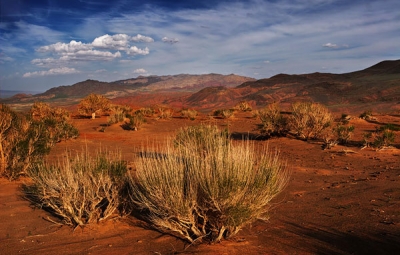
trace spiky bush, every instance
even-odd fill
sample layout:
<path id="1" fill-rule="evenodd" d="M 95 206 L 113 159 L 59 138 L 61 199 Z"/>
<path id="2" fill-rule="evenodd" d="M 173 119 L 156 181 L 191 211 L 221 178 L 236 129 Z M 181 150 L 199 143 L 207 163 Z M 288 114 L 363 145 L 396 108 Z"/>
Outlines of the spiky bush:
<path id="1" fill-rule="evenodd" d="M 327 108 L 322 105 L 317 103 L 305 102 L 296 102 L 291 105 L 292 114 L 289 118 L 289 124 L 292 131 L 299 137 L 307 140 L 311 138 L 315 139 L 320 138 L 324 129 L 330 128 L 333 119 L 330 113 Z"/>
<path id="2" fill-rule="evenodd" d="M 274 135 L 282 135 L 286 133 L 287 133 L 287 119 L 282 115 L 278 104 L 274 103 L 269 105 L 263 109 L 259 110 L 258 112 L 258 116 L 262 123 L 261 124 L 260 129 L 261 133 L 269 135 L 269 136 Z"/>
<path id="3" fill-rule="evenodd" d="M 33 181 L 32 185 L 25 187 L 25 195 L 29 199 L 36 205 L 41 208 L 47 209 L 57 216 L 61 218 L 64 224 L 74 226 L 81 226 L 106 219 L 116 212 L 120 204 L 120 193 L 127 169 L 126 162 L 121 159 L 120 154 L 116 153 L 99 153 L 95 156 L 91 157 L 86 151 L 81 153 L 72 158 L 70 154 L 66 154 L 63 160 L 56 165 L 50 165 L 46 163 L 41 163 L 36 165 L 27 172 Z"/>
<path id="4" fill-rule="evenodd" d="M 200 126 L 180 130 L 174 143 L 169 143 L 166 147 L 156 148 L 157 152 L 143 152 L 136 162 L 136 175 L 131 177 L 130 181 L 131 199 L 134 205 L 145 212 L 148 220 L 161 231 L 172 232 L 190 242 L 198 240 L 206 240 L 217 242 L 224 238 L 228 238 L 236 234 L 243 226 L 254 221 L 259 218 L 267 219 L 270 200 L 284 188 L 288 178 L 286 167 L 280 160 L 278 153 L 272 153 L 266 149 L 259 153 L 255 151 L 254 144 L 247 141 L 235 146 L 229 141 L 224 133 L 217 132 L 215 127 Z"/>

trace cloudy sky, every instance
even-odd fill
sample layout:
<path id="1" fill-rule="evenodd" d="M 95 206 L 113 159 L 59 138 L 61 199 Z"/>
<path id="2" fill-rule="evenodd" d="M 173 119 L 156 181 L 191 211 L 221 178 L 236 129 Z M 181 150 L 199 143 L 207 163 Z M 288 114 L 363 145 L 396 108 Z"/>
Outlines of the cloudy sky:
<path id="1" fill-rule="evenodd" d="M 296 74 L 314 72 L 342 73 L 363 69 L 383 60 L 400 58 L 400 0 L 238 0 L 234 1 L 220 0 L 170 0 L 138 0 L 0 0 L 0 90 L 13 90 L 44 91 L 52 87 L 71 84 L 88 79 L 111 81 L 136 77 L 141 75 L 203 74 L 208 73 L 235 74 L 258 78 L 267 78 L 279 73 Z"/>

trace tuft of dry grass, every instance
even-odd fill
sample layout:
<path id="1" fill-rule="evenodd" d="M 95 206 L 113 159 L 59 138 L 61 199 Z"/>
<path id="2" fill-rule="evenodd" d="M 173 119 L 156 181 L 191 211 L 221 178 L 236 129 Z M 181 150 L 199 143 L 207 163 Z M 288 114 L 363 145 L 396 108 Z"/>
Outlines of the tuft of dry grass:
<path id="1" fill-rule="evenodd" d="M 161 231 L 172 232 L 190 242 L 205 239 L 214 242 L 233 236 L 244 226 L 260 218 L 267 219 L 270 201 L 285 187 L 288 179 L 288 171 L 285 163 L 282 163 L 278 152 L 272 153 L 266 148 L 258 154 L 255 149 L 253 143 L 246 141 L 234 146 L 225 134 L 213 126 L 197 126 L 180 130 L 174 142 L 170 141 L 165 147 L 151 148 L 150 152 L 143 153 L 136 160 L 136 175 L 130 177 L 130 190 L 132 203 L 140 210 L 147 213 L 148 221 Z"/>
<path id="2" fill-rule="evenodd" d="M 44 163 L 38 164 L 33 168 L 28 171 L 29 177 L 33 180 L 33 184 L 24 188 L 25 196 L 38 207 L 47 209 L 57 216 L 61 218 L 63 223 L 67 225 L 78 226 L 100 221 L 106 219 L 115 213 L 120 205 L 120 192 L 122 188 L 126 172 L 126 162 L 122 160 L 119 153 L 99 153 L 92 158 L 86 151 L 73 157 L 67 153 L 62 161 L 55 165 L 51 165 Z"/>

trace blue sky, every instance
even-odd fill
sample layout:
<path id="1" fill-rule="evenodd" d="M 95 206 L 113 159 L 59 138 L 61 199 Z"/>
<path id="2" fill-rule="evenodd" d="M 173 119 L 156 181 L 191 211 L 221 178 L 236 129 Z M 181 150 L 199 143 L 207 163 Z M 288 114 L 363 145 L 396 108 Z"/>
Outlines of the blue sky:
<path id="1" fill-rule="evenodd" d="M 400 0 L 379 0 L 375 1 L 361 0 L 282 0 L 214 1 L 198 0 L 194 1 L 78 0 L 0 0 L 0 90 L 15 90 L 44 91 L 52 87 L 71 84 L 88 79 L 111 81 L 136 77 L 142 75 L 204 74 L 208 73 L 235 74 L 258 78 L 267 78 L 279 73 L 297 74 L 313 72 L 343 73 L 363 69 L 383 60 L 400 59 Z"/>

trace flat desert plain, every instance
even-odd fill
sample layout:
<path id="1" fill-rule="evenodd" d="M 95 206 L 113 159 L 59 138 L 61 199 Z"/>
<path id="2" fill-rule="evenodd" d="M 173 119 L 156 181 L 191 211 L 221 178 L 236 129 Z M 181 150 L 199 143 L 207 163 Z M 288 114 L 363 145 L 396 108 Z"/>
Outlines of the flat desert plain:
<path id="1" fill-rule="evenodd" d="M 241 137 L 248 136 L 256 142 L 256 147 L 267 146 L 271 149 L 279 149 L 283 160 L 287 161 L 291 176 L 286 189 L 274 199 L 270 209 L 270 218 L 267 222 L 259 220 L 241 230 L 235 237 L 216 244 L 189 244 L 176 237 L 156 231 L 149 225 L 131 216 L 118 216 L 106 221 L 74 229 L 68 226 L 56 224 L 59 220 L 48 212 L 32 206 L 23 196 L 21 185 L 31 181 L 25 177 L 11 183 L 5 179 L 0 179 L 0 254 L 202 254 L 399 254 L 400 246 L 400 132 L 396 131 L 396 140 L 393 147 L 378 151 L 372 148 L 361 149 L 354 141 L 361 142 L 363 132 L 372 131 L 384 123 L 400 124 L 400 116 L 376 116 L 379 122 L 373 123 L 354 117 L 349 123 L 355 126 L 355 133 L 351 140 L 353 145 L 343 146 L 339 145 L 325 151 L 321 147 L 322 143 L 317 141 L 301 141 L 289 136 L 277 138 L 262 139 L 256 129 L 260 121 L 251 117 L 251 113 L 240 113 L 228 120 L 211 118 L 204 115 L 193 121 L 176 117 L 166 120 L 158 120 L 150 117 L 139 131 L 127 131 L 117 124 L 106 128 L 105 132 L 100 132 L 101 126 L 108 121 L 104 116 L 94 120 L 86 119 L 73 119 L 73 123 L 80 130 L 80 135 L 77 139 L 58 143 L 47 157 L 48 162 L 56 162 L 66 150 L 74 153 L 86 148 L 93 152 L 100 148 L 110 150 L 120 150 L 125 160 L 130 161 L 141 147 L 150 141 L 161 142 L 168 137 L 172 137 L 180 127 L 205 123 L 215 124 L 230 131 L 233 139 L 241 143 Z"/>

